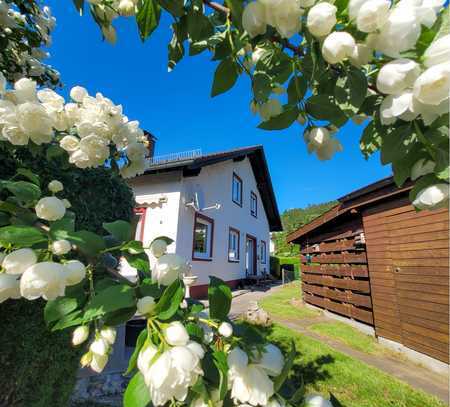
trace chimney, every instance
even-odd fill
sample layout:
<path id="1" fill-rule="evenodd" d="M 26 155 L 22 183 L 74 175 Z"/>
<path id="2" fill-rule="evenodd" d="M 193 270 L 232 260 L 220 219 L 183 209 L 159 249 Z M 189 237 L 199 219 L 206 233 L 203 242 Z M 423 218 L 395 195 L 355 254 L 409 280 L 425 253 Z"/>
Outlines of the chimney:
<path id="1" fill-rule="evenodd" d="M 148 151 L 146 155 L 146 158 L 149 159 L 153 158 L 154 154 L 156 140 L 157 140 L 155 136 L 154 136 L 149 132 L 148 131 L 144 130 L 144 135 L 146 136 L 147 140 L 147 147 Z"/>

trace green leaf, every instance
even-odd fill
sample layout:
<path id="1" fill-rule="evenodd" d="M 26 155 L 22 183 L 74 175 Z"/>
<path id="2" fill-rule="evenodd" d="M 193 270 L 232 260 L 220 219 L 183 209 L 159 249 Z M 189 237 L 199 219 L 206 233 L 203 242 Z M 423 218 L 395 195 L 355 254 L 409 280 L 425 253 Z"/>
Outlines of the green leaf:
<path id="1" fill-rule="evenodd" d="M 228 374 L 228 369 L 227 356 L 225 352 L 221 351 L 215 351 L 213 354 L 214 363 L 219 372 L 219 392 L 220 400 L 224 399 L 228 389 L 228 382 L 227 378 Z"/>
<path id="2" fill-rule="evenodd" d="M 265 72 L 271 76 L 276 83 L 282 84 L 289 78 L 292 73 L 293 68 L 291 60 L 286 53 L 282 52 L 280 49 L 276 48 L 271 45 L 267 45 L 263 47 L 264 50 L 259 58 L 255 68 L 257 72 L 258 71 Z"/>
<path id="3" fill-rule="evenodd" d="M 182 282 L 178 279 L 165 289 L 161 297 L 157 303 L 155 307 L 154 312 L 158 317 L 159 319 L 164 320 L 170 319 L 177 311 L 184 297 L 184 288 Z"/>
<path id="4" fill-rule="evenodd" d="M 102 318 L 105 324 L 109 326 L 115 326 L 119 325 L 124 324 L 130 320 L 136 314 L 137 308 L 134 306 L 135 307 L 125 308 L 105 314 Z"/>
<path id="5" fill-rule="evenodd" d="M 52 332 L 65 329 L 71 327 L 83 324 L 84 321 L 82 317 L 82 311 L 78 310 L 75 311 L 66 315 L 59 320 L 51 329 Z"/>
<path id="6" fill-rule="evenodd" d="M 360 141 L 360 148 L 362 152 L 366 159 L 381 147 L 382 139 L 380 131 L 378 126 L 375 120 L 372 120 L 365 128 L 362 134 Z"/>
<path id="7" fill-rule="evenodd" d="M 293 105 L 297 103 L 302 100 L 306 93 L 307 89 L 307 82 L 303 76 L 298 75 L 294 75 L 291 79 L 288 86 L 287 90 L 288 98 L 288 103 Z"/>
<path id="8" fill-rule="evenodd" d="M 138 288 L 139 294 L 141 297 L 150 296 L 156 299 L 161 297 L 162 294 L 164 290 L 159 285 L 157 282 L 153 283 L 150 279 L 144 279 L 141 284 Z"/>
<path id="9" fill-rule="evenodd" d="M 183 43 L 187 37 L 187 20 L 184 15 L 177 23 L 172 24 L 172 28 L 173 32 L 172 38 L 168 46 L 168 69 L 169 71 L 173 70 L 177 63 L 183 58 L 184 54 L 184 47 Z"/>
<path id="10" fill-rule="evenodd" d="M 53 240 L 66 239 L 70 233 L 73 233 L 75 229 L 75 221 L 74 217 L 70 216 L 64 216 L 62 219 L 52 222 L 50 226 L 50 235 Z"/>
<path id="11" fill-rule="evenodd" d="M 227 58 L 220 62 L 215 72 L 214 77 L 211 94 L 212 97 L 216 96 L 229 90 L 235 84 L 238 77 L 238 70 L 237 66 L 235 62 L 232 58 Z"/>
<path id="12" fill-rule="evenodd" d="M 214 276 L 210 276 L 210 282 L 208 288 L 208 294 L 210 313 L 210 317 L 214 319 L 222 320 L 226 319 L 229 313 L 231 306 L 232 296 L 230 287 L 222 280 Z"/>
<path id="13" fill-rule="evenodd" d="M 143 245 L 141 241 L 133 240 L 128 242 L 126 242 L 123 246 L 122 244 L 121 250 L 125 250 L 129 252 L 131 254 L 136 254 L 143 253 L 144 251 Z"/>
<path id="14" fill-rule="evenodd" d="M 153 244 L 153 242 L 157 240 L 161 240 L 165 241 L 167 245 L 172 245 L 170 244 L 174 243 L 174 240 L 166 236 L 160 236 L 152 240 L 151 244 L 149 245 Z"/>
<path id="15" fill-rule="evenodd" d="M 339 104 L 340 108 L 345 111 L 348 110 L 352 113 L 356 114 L 367 96 L 367 87 L 368 85 L 366 76 L 361 70 L 355 67 L 350 67 L 345 77 L 343 78 L 339 78 L 335 85 L 334 92 L 336 100 Z"/>
<path id="16" fill-rule="evenodd" d="M 171 14 L 175 17 L 181 17 L 184 13 L 184 0 L 157 0 L 160 6 Z"/>
<path id="17" fill-rule="evenodd" d="M 274 389 L 276 393 L 280 388 L 281 388 L 293 366 L 296 354 L 296 349 L 294 341 L 292 339 L 291 344 L 291 349 L 286 359 L 285 365 L 283 367 L 282 371 L 279 376 L 276 377 L 274 381 Z"/>
<path id="18" fill-rule="evenodd" d="M 140 333 L 137 339 L 135 348 L 132 355 L 131 355 L 127 369 L 125 373 L 124 374 L 125 376 L 130 374 L 136 367 L 139 354 L 148 336 L 148 332 L 147 329 L 143 329 Z"/>
<path id="19" fill-rule="evenodd" d="M 298 117 L 299 111 L 297 107 L 295 107 L 283 111 L 282 113 L 277 116 L 270 118 L 269 120 L 258 125 L 258 128 L 266 130 L 280 130 L 288 128 L 296 119 Z"/>
<path id="20" fill-rule="evenodd" d="M 10 215 L 4 212 L 0 212 L 0 226 L 5 226 L 10 224 Z"/>
<path id="21" fill-rule="evenodd" d="M 150 405 L 151 400 L 149 391 L 145 383 L 143 373 L 137 372 L 130 381 L 128 385 L 124 394 L 124 407 L 146 407 Z"/>
<path id="22" fill-rule="evenodd" d="M 128 241 L 132 239 L 132 231 L 130 223 L 122 220 L 118 220 L 108 223 L 103 223 L 103 228 L 116 238 L 120 242 Z"/>
<path id="23" fill-rule="evenodd" d="M 44 319 L 48 326 L 52 322 L 59 320 L 65 316 L 76 310 L 78 306 L 78 302 L 76 298 L 62 297 L 58 297 L 57 299 L 47 302 L 44 311 Z"/>
<path id="24" fill-rule="evenodd" d="M 14 182 L 10 181 L 3 181 L 2 186 L 9 190 L 15 196 L 22 202 L 31 202 L 35 201 L 40 198 L 41 194 L 40 188 L 35 184 L 30 182 L 24 181 L 18 181 Z"/>
<path id="25" fill-rule="evenodd" d="M 87 322 L 98 317 L 117 310 L 125 308 L 130 308 L 135 306 L 136 301 L 133 288 L 127 285 L 121 284 L 119 285 L 111 286 L 97 293 L 89 302 L 85 307 L 84 320 Z"/>
<path id="26" fill-rule="evenodd" d="M 0 229 L 0 243 L 4 245 L 10 244 L 22 247 L 28 247 L 38 243 L 47 242 L 47 237 L 41 231 L 36 228 L 29 226 L 6 226 L 1 228 Z"/>
<path id="27" fill-rule="evenodd" d="M 122 253 L 127 261 L 131 267 L 135 268 L 145 274 L 149 275 L 150 273 L 150 266 L 148 257 L 146 253 L 145 252 L 134 254 L 123 252 L 125 253 Z"/>
<path id="28" fill-rule="evenodd" d="M 328 95 L 316 95 L 309 98 L 306 103 L 306 109 L 307 113 L 311 115 L 315 118 L 319 120 L 323 120 L 328 121 L 335 125 L 339 127 L 343 125 L 347 120 L 347 118 L 340 108 L 332 101 Z"/>
<path id="29" fill-rule="evenodd" d="M 304 398 L 306 389 L 305 388 L 303 376 L 300 373 L 300 384 L 298 388 L 292 396 L 289 401 L 294 406 L 299 404 Z"/>
<path id="30" fill-rule="evenodd" d="M 211 23 L 207 16 L 204 15 L 201 7 L 193 3 L 188 12 L 187 17 L 187 30 L 189 37 L 193 42 L 197 42 L 206 39 L 210 37 L 214 34 L 214 28 Z"/>
<path id="31" fill-rule="evenodd" d="M 141 40 L 144 41 L 148 38 L 157 27 L 159 23 L 160 15 L 160 7 L 155 0 L 142 0 L 139 5 L 137 14 L 136 15 L 136 20 Z"/>
<path id="32" fill-rule="evenodd" d="M 97 255 L 100 251 L 104 250 L 106 246 L 102 237 L 90 231 L 82 230 L 83 231 L 71 232 L 67 234 L 67 239 L 77 246 L 80 251 L 86 255 L 91 256 Z"/>
<path id="33" fill-rule="evenodd" d="M 404 156 L 412 146 L 415 140 L 415 136 L 411 128 L 410 124 L 405 124 L 393 129 L 390 133 L 383 134 L 382 138 L 381 155 L 381 161 L 382 165 L 394 162 L 398 159 Z"/>
<path id="34" fill-rule="evenodd" d="M 265 102 L 268 98 L 272 91 L 272 80 L 270 76 L 264 72 L 256 71 L 253 75 L 252 85 L 253 89 L 254 98 L 259 102 Z"/>
<path id="35" fill-rule="evenodd" d="M 38 175 L 34 174 L 31 170 L 24 168 L 20 168 L 16 170 L 16 173 L 20 175 L 21 175 L 38 186 L 40 186 L 40 179 Z"/>
<path id="36" fill-rule="evenodd" d="M 233 22 L 234 25 L 240 30 L 242 30 L 242 15 L 244 7 L 243 6 L 243 1 L 241 0 L 225 0 L 226 7 L 227 6 L 230 10 L 231 14 L 231 18 Z"/>

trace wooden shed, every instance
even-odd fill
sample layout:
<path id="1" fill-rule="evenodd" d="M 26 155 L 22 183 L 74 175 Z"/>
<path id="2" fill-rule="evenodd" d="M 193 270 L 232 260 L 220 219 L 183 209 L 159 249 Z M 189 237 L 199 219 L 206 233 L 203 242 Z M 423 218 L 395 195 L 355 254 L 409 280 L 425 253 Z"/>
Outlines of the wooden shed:
<path id="1" fill-rule="evenodd" d="M 387 178 L 340 198 L 337 205 L 321 216 L 288 236 L 288 242 L 301 244 L 302 296 L 305 302 L 374 327 L 376 336 L 393 342 L 412 354 L 432 363 L 449 363 L 449 218 L 448 209 L 416 212 L 409 201 L 408 195 L 411 185 L 398 189 L 391 178 Z"/>

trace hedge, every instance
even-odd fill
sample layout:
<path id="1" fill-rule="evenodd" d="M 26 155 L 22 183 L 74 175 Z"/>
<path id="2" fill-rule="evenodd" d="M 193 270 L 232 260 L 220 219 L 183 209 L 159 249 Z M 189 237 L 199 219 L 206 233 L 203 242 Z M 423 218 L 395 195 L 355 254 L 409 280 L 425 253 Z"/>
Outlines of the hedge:
<path id="1" fill-rule="evenodd" d="M 82 350 L 73 348 L 70 344 L 70 332 L 51 333 L 46 327 L 43 320 L 44 301 L 8 300 L 0 305 L 0 367 L 0 407 L 66 407 L 73 389 L 79 365 L 79 360 Z M 66 186 L 62 196 L 70 201 L 74 210 L 77 214 L 77 228 L 103 233 L 102 223 L 118 219 L 131 220 L 134 203 L 133 193 L 126 183 L 107 169 L 102 168 L 82 170 L 64 164 L 64 160 L 47 160 L 47 156 L 37 155 L 35 157 L 23 156 L 18 165 L 34 169 L 40 176 L 43 191 L 46 184 L 53 179 L 58 179 Z M 2 165 L 0 172 L 0 179 L 6 179 L 14 174 L 18 162 L 0 149 L 0 158 Z"/>

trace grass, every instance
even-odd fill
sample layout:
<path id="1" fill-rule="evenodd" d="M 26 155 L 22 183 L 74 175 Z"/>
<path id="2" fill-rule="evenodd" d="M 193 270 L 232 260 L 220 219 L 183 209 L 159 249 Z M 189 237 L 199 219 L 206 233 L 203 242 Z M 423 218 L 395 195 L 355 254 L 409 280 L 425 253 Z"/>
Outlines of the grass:
<path id="1" fill-rule="evenodd" d="M 342 406 L 349 407 L 442 407 L 446 405 L 434 397 L 415 389 L 385 373 L 364 363 L 336 351 L 327 345 L 279 325 L 275 325 L 270 330 L 269 339 L 281 347 L 286 353 L 290 348 L 291 339 L 295 342 L 297 350 L 297 356 L 288 382 L 292 390 L 298 388 L 300 384 L 300 376 L 303 376 L 307 392 L 320 393 L 327 396 L 331 393 L 338 399 Z"/>
<path id="2" fill-rule="evenodd" d="M 270 314 L 272 318 L 281 317 L 279 318 L 288 319 L 311 318 L 319 315 L 319 313 L 306 307 L 298 307 L 294 306 L 290 303 L 293 298 L 297 299 L 301 299 L 301 282 L 293 282 L 279 289 L 275 290 L 273 294 L 263 298 L 259 303 L 260 306 Z"/>

